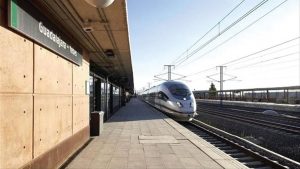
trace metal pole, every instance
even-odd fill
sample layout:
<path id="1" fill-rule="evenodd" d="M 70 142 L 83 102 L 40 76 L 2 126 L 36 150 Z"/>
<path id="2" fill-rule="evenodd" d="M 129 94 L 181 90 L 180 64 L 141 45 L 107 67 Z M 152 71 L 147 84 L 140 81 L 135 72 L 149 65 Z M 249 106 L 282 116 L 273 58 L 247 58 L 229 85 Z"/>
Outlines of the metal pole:
<path id="1" fill-rule="evenodd" d="M 172 67 L 168 66 L 168 80 L 171 80 L 171 68 Z"/>
<path id="2" fill-rule="evenodd" d="M 165 65 L 163 66 L 168 68 L 168 80 L 171 80 L 171 75 L 172 73 L 171 68 L 176 66 L 174 65 Z"/>
<path id="3" fill-rule="evenodd" d="M 218 66 L 220 69 L 220 103 L 222 107 L 223 105 L 223 81 L 224 83 L 223 76 L 223 68 L 226 66 Z"/>
<path id="4" fill-rule="evenodd" d="M 287 99 L 287 104 L 289 104 L 289 89 L 287 89 L 287 97 L 286 95 Z"/>
<path id="5" fill-rule="evenodd" d="M 269 90 L 267 90 L 267 102 L 269 102 Z"/>
<path id="6" fill-rule="evenodd" d="M 105 88 L 106 92 L 106 118 L 108 121 L 109 118 L 109 114 L 108 116 L 109 111 L 108 110 L 108 80 L 109 76 L 107 76 L 106 81 L 106 90 Z"/>

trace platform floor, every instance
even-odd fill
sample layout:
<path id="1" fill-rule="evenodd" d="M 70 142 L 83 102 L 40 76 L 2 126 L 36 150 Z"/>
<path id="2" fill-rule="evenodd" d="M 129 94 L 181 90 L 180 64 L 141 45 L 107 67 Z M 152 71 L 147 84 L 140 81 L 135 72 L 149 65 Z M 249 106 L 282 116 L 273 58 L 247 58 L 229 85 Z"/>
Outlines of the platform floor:
<path id="1" fill-rule="evenodd" d="M 235 169 L 248 168 L 199 137 L 152 107 L 137 99 L 132 99 L 127 105 L 119 110 L 109 121 L 104 124 L 104 131 L 99 137 L 95 137 L 69 164 L 66 168 L 73 169 L 161 169 L 215 169 L 226 168 Z"/>

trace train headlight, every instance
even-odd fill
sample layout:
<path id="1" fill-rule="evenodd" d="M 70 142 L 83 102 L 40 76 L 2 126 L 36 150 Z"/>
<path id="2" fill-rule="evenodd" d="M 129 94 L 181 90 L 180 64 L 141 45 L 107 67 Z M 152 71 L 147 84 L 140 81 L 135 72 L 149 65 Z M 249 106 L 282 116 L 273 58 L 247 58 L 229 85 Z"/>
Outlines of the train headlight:
<path id="1" fill-rule="evenodd" d="M 175 103 L 179 106 L 177 107 L 181 107 L 179 108 L 183 107 L 182 103 L 178 102 Z"/>
<path id="2" fill-rule="evenodd" d="M 190 104 L 190 107 L 194 108 L 192 107 L 194 107 L 194 103 L 192 101 Z"/>

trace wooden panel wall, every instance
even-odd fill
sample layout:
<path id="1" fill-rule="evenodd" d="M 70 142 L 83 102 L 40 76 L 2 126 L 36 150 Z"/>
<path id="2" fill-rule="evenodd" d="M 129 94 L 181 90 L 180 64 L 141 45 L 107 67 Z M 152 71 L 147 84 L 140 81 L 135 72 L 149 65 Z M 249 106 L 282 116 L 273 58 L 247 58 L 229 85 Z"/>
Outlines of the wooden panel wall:
<path id="1" fill-rule="evenodd" d="M 85 113 L 85 112 L 89 112 L 89 97 L 84 93 L 86 93 L 85 88 L 85 82 L 90 80 L 89 79 L 89 64 L 87 61 L 83 61 L 83 62 L 82 66 L 79 66 L 73 65 L 73 133 L 75 133 L 87 126 L 89 123 L 89 113 Z"/>
<path id="2" fill-rule="evenodd" d="M 1 147 L 0 156 L 0 168 L 15 168 L 31 160 L 32 158 L 32 130 L 33 112 L 32 108 L 33 102 L 32 96 L 33 88 L 33 44 L 32 42 L 22 37 L 11 32 L 0 26 L 0 101 L 0 149 Z"/>
<path id="3" fill-rule="evenodd" d="M 77 132 L 85 127 L 89 125 L 89 113 L 85 113 L 88 112 L 89 112 L 89 97 L 87 96 L 73 96 L 73 134 Z"/>
<path id="4" fill-rule="evenodd" d="M 35 157 L 45 152 L 56 145 L 62 141 L 66 138 L 72 135 L 72 106 L 71 108 L 72 100 L 72 96 L 44 95 L 38 95 L 34 97 L 34 156 Z"/>
<path id="5" fill-rule="evenodd" d="M 0 156 L 0 168 L 16 168 L 28 162 L 32 159 L 32 126 L 33 114 L 32 110 L 33 102 L 32 95 L 28 94 L 1 94 L 0 97 L 0 149 L 1 147 Z"/>
<path id="6" fill-rule="evenodd" d="M 0 127 L 0 168 L 18 168 L 40 156 L 48 153 L 65 140 L 76 135 L 80 131 L 89 125 L 89 97 L 85 93 L 85 81 L 89 80 L 89 62 L 83 61 L 83 66 L 77 66 L 57 55 L 47 49 L 24 38 L 0 26 Z M 52 155 L 49 155 L 50 160 Z"/>
<path id="7" fill-rule="evenodd" d="M 0 26 L 0 68 L 0 93 L 32 93 L 33 89 L 33 82 L 32 84 L 33 78 L 33 43 L 30 41 L 20 36 L 15 34 Z"/>
<path id="8" fill-rule="evenodd" d="M 34 64 L 35 68 L 34 71 L 35 75 L 34 82 L 34 93 L 45 94 L 72 94 L 72 63 L 64 59 L 44 48 L 36 44 L 34 46 L 34 50 L 35 54 L 34 56 L 35 60 Z"/>
<path id="9" fill-rule="evenodd" d="M 83 60 L 82 66 L 73 65 L 73 94 L 78 95 L 85 95 L 85 81 L 89 81 L 89 63 L 87 61 Z"/>

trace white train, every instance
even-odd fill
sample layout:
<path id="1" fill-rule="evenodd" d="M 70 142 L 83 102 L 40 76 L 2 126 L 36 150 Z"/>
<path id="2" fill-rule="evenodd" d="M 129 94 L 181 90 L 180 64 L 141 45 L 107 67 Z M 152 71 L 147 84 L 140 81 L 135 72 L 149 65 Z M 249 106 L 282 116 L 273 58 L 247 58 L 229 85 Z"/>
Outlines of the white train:
<path id="1" fill-rule="evenodd" d="M 176 81 L 167 81 L 157 86 L 155 86 L 143 92 L 142 95 L 143 100 L 149 104 L 162 111 L 171 117 L 175 120 L 180 121 L 188 121 L 192 119 L 195 115 L 196 113 L 196 102 L 193 93 L 184 83 Z"/>

